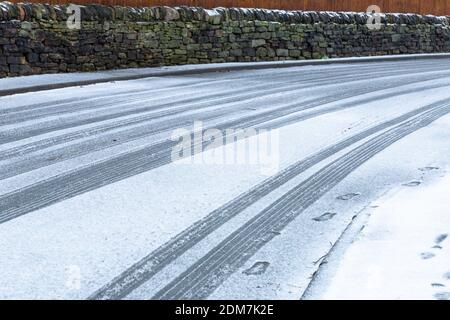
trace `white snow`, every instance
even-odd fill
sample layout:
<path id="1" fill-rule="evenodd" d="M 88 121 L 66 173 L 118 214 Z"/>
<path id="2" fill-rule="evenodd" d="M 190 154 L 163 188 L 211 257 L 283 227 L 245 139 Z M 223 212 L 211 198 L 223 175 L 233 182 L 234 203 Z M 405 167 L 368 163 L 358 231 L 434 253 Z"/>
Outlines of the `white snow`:
<path id="1" fill-rule="evenodd" d="M 450 116 L 446 116 L 396 143 L 373 158 L 356 170 L 337 186 L 301 214 L 278 235 L 255 254 L 236 272 L 225 281 L 209 298 L 214 299 L 300 299 L 308 286 L 314 273 L 322 260 L 330 251 L 331 246 L 340 238 L 343 231 L 356 215 L 387 191 L 410 181 L 428 181 L 441 170 L 423 172 L 417 169 L 428 166 L 447 167 L 449 164 L 447 155 L 450 154 L 450 133 L 448 129 L 450 124 Z M 243 272 L 258 262 L 270 262 L 265 274 L 249 276 Z M 328 221 L 317 222 L 313 219 L 326 212 L 338 213 Z M 360 195 L 348 201 L 337 200 L 337 196 L 358 192 Z M 283 187 L 269 195 L 273 200 L 288 191 Z M 327 258 L 328 262 L 325 266 L 338 265 L 341 256 L 332 260 Z M 321 294 L 314 294 L 307 299 L 321 298 Z M 330 277 L 323 279 L 322 284 L 327 284 Z M 300 182 L 305 177 L 300 177 Z"/>
<path id="2" fill-rule="evenodd" d="M 358 238 L 347 250 L 337 268 L 337 272 L 321 298 L 326 299 L 450 299 L 450 239 L 446 236 L 450 235 L 450 173 L 447 172 L 445 176 L 428 185 L 424 185 L 413 187 L 414 183 L 403 186 L 376 201 L 377 208 L 373 208 L 367 224 L 360 234 Z M 431 167 L 422 170 L 438 170 Z"/>
<path id="3" fill-rule="evenodd" d="M 0 268 L 4 276 L 0 280 L 0 297 L 10 299 L 18 297 L 36 299 L 48 298 L 59 299 L 76 299 L 85 298 L 128 267 L 210 212 L 266 178 L 258 165 L 235 165 L 217 166 L 205 164 L 186 165 L 173 163 L 107 186 L 22 216 L 0 226 L 0 255 L 9 259 L 2 259 Z M 361 122 L 361 113 L 347 110 L 339 114 L 329 114 L 280 129 L 280 169 L 324 146 L 332 143 L 337 139 L 354 133 L 350 128 Z M 71 277 L 77 278 L 78 273 L 80 277 L 79 286 L 71 287 Z M 324 124 L 324 130 L 310 130 L 319 123 Z M 363 106 L 364 114 L 373 109 Z M 365 127 L 374 119 L 363 121 Z M 394 114 L 401 110 L 392 110 Z"/>
<path id="4" fill-rule="evenodd" d="M 258 166 L 241 166 L 183 165 L 173 163 L 35 211 L 0 225 L 0 256 L 8 258 L 1 260 L 0 298 L 84 298 L 104 284 L 199 219 L 266 178 Z M 418 165 L 448 163 L 448 150 L 450 116 L 403 140 L 356 172 L 302 215 L 278 237 L 255 255 L 244 268 L 248 268 L 256 261 L 271 261 L 266 273 L 257 278 L 237 272 L 213 297 L 224 298 L 299 298 L 301 290 L 316 267 L 313 263 L 328 250 L 330 241 L 335 241 L 356 209 L 371 201 L 377 194 L 403 178 L 415 175 Z M 448 96 L 448 88 L 440 88 L 387 98 L 380 97 L 373 101 L 280 128 L 280 169 L 342 139 L 361 131 L 368 127 Z M 168 131 L 159 134 L 54 164 L 3 180 L 0 186 L 0 194 L 12 191 L 72 169 L 150 144 L 165 137 Z M 176 276 L 233 231 L 282 195 L 297 183 L 312 174 L 316 167 L 293 180 L 263 199 L 215 232 L 168 268 L 169 281 Z M 154 85 L 158 88 L 182 82 L 177 79 L 165 78 L 126 82 L 120 85 L 112 83 L 90 86 L 83 91 L 94 97 L 96 93 L 109 90 L 141 89 Z M 67 98 L 77 95 L 74 87 L 42 93 L 35 98 L 30 94 L 1 98 L 0 103 L 9 107 L 33 102 L 43 102 L 55 95 L 65 93 Z M 414 253 L 420 264 L 438 261 L 439 255 L 427 260 L 420 259 L 420 253 L 428 251 L 436 236 L 445 232 L 436 229 L 425 236 L 430 240 Z M 67 129 L 11 143 L 2 148 L 16 146 L 76 129 Z M 318 223 L 311 219 L 328 210 L 339 213 L 331 223 Z M 362 196 L 353 202 L 335 202 L 337 196 L 354 191 L 361 192 Z M 299 98 L 304 91 L 284 95 L 280 103 L 286 103 Z M 254 99 L 245 106 L 250 108 L 261 103 L 261 99 Z M 136 297 L 148 298 L 152 291 L 138 292 Z M 318 108 L 325 110 L 335 107 L 337 103 L 328 103 Z M 444 78 L 427 82 L 436 84 L 448 81 Z M 225 89 L 229 85 L 226 80 L 218 89 Z M 367 94 L 367 98 L 377 96 L 379 92 Z M 332 157 L 317 166 L 321 167 L 334 158 Z M 220 124 L 223 118 L 209 122 Z M 385 94 L 399 89 L 384 90 Z M 270 106 L 271 99 L 262 101 Z M 347 102 L 358 100 L 350 97 Z M 429 296 L 439 292 L 435 290 Z M 404 190 L 415 190 L 409 187 Z"/>

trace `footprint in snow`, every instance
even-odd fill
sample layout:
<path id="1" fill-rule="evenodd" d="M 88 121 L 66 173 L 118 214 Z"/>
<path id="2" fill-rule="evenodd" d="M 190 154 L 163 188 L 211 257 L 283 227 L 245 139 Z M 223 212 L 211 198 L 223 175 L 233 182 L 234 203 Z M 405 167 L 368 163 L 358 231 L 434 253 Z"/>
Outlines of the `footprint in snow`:
<path id="1" fill-rule="evenodd" d="M 428 252 L 424 252 L 420 254 L 421 258 L 425 260 L 427 260 L 432 258 L 436 255 L 434 253 Z"/>
<path id="2" fill-rule="evenodd" d="M 443 277 L 445 279 L 450 280 L 450 272 L 448 272 L 444 274 Z"/>
<path id="3" fill-rule="evenodd" d="M 317 217 L 313 218 L 314 221 L 320 222 L 329 220 L 333 218 L 337 213 L 331 212 L 327 212 Z"/>
<path id="4" fill-rule="evenodd" d="M 447 239 L 448 235 L 449 234 L 444 233 L 439 235 L 434 239 L 435 245 L 431 248 L 434 249 L 438 250 L 442 249 L 442 246 L 440 244 Z M 435 253 L 431 252 L 422 252 L 420 255 L 423 260 L 427 260 L 432 258 L 435 257 Z M 450 271 L 443 276 L 450 280 Z"/>
<path id="5" fill-rule="evenodd" d="M 445 287 L 445 285 L 440 283 L 432 283 L 431 286 L 436 288 L 439 287 Z"/>
<path id="6" fill-rule="evenodd" d="M 425 172 L 430 171 L 437 170 L 441 169 L 439 167 L 431 166 L 427 166 L 425 167 L 419 168 L 420 171 Z"/>
<path id="7" fill-rule="evenodd" d="M 422 183 L 419 181 L 413 181 L 403 184 L 403 186 L 412 187 L 420 185 Z"/>
<path id="8" fill-rule="evenodd" d="M 433 296 L 438 300 L 450 300 L 450 292 L 439 292 L 441 293 L 437 293 Z"/>
<path id="9" fill-rule="evenodd" d="M 346 201 L 351 199 L 360 195 L 360 193 L 347 193 L 349 194 L 342 195 L 337 197 L 338 200 L 342 200 Z"/>
<path id="10" fill-rule="evenodd" d="M 249 275 L 259 275 L 264 274 L 270 264 L 269 262 L 256 262 L 253 266 L 243 272 L 244 274 Z"/>
<path id="11" fill-rule="evenodd" d="M 441 234 L 437 236 L 435 240 L 435 243 L 438 244 L 442 243 L 443 241 L 447 239 L 448 235 L 449 234 Z"/>

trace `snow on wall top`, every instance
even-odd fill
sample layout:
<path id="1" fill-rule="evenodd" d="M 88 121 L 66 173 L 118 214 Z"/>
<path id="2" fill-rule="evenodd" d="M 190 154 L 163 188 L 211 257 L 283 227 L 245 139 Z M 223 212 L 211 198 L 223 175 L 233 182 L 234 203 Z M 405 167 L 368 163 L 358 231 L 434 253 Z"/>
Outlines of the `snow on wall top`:
<path id="1" fill-rule="evenodd" d="M 293 11 L 245 8 L 223 8 L 207 9 L 196 7 L 130 7 L 95 5 L 80 6 L 82 15 L 84 21 L 112 21 L 116 20 L 129 21 L 154 21 L 163 20 L 170 21 L 174 20 L 187 21 L 210 21 L 216 23 L 226 20 L 249 20 L 272 21 L 288 23 L 302 23 L 306 24 L 317 23 L 358 24 L 366 24 L 369 15 L 365 13 L 343 12 L 307 11 Z M 0 21 L 20 20 L 25 21 L 51 20 L 58 21 L 67 20 L 68 16 L 67 9 L 68 5 L 56 5 L 29 3 L 14 4 L 9 2 L 0 2 Z M 444 16 L 440 17 L 429 15 L 424 16 L 416 14 L 388 14 L 381 14 L 381 22 L 391 24 L 449 24 L 450 16 Z"/>

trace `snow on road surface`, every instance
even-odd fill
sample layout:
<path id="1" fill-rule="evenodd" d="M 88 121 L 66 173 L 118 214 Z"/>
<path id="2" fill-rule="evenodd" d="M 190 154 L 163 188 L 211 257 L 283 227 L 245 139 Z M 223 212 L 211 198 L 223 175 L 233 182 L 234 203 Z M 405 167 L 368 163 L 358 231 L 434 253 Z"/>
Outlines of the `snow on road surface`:
<path id="1" fill-rule="evenodd" d="M 432 166 L 421 168 L 425 176 L 429 171 L 436 171 L 440 176 L 424 183 L 420 180 L 411 181 L 401 186 L 374 202 L 371 208 L 360 214 L 370 215 L 364 228 L 342 257 L 337 258 L 336 273 L 317 296 L 323 299 L 433 299 L 446 300 L 450 299 L 450 244 L 449 240 L 450 210 L 449 192 L 450 188 L 450 175 L 447 169 Z"/>
<path id="2" fill-rule="evenodd" d="M 400 185 L 417 179 L 418 168 L 433 166 L 443 168 L 450 165 L 450 72 L 448 60 L 318 66 L 167 77 L 118 82 L 0 97 L 0 246 L 0 298 L 65 299 L 211 299 L 300 299 L 321 261 L 357 214 L 382 194 Z M 206 128 L 217 129 L 226 134 L 227 129 L 248 128 L 278 130 L 276 153 L 269 155 L 273 171 L 263 170 L 268 163 L 242 164 L 211 164 L 183 161 L 173 163 L 171 155 L 178 142 L 170 140 L 175 130 L 183 129 L 192 132 L 198 120 Z M 208 155 L 229 150 L 226 145 L 202 153 Z"/>

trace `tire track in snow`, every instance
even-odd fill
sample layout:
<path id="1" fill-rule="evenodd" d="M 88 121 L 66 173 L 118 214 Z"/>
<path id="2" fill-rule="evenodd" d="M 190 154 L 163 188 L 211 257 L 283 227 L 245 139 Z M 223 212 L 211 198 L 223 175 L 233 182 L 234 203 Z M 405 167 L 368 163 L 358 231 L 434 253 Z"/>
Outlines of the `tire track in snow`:
<path id="1" fill-rule="evenodd" d="M 79 102 L 69 104 L 68 110 L 60 110 L 58 106 L 53 111 L 40 115 L 36 115 L 28 111 L 17 114 L 9 117 L 5 116 L 0 119 L 0 126 L 5 125 L 9 125 L 30 120 L 45 119 L 46 116 L 53 116 L 60 115 L 65 113 L 71 115 L 77 119 L 65 119 L 53 120 L 49 122 L 44 122 L 37 125 L 31 125 L 18 129 L 0 131 L 0 144 L 17 141 L 37 135 L 50 132 L 122 117 L 130 115 L 138 114 L 160 110 L 171 107 L 178 104 L 182 104 L 186 106 L 185 111 L 190 109 L 201 100 L 211 99 L 205 103 L 224 103 L 224 101 L 233 102 L 254 98 L 257 90 L 262 93 L 261 96 L 285 92 L 278 90 L 294 91 L 297 89 L 304 89 L 333 84 L 337 82 L 342 84 L 356 81 L 356 77 L 366 75 L 366 72 L 359 73 L 349 72 L 343 75 L 335 76 L 330 80 L 329 74 L 319 78 L 315 75 L 311 78 L 295 80 L 295 78 L 282 75 L 286 80 L 275 84 L 249 85 L 239 89 L 234 88 L 216 93 L 204 94 L 203 92 L 193 97 L 183 98 L 177 100 L 160 103 L 151 106 L 139 107 L 144 103 L 149 103 L 153 101 L 159 101 L 164 97 L 150 98 L 146 98 L 142 95 L 132 99 L 128 97 L 124 100 L 120 100 L 114 101 L 114 108 L 109 101 L 92 106 L 79 105 Z M 406 73 L 400 73 L 396 70 L 376 71 L 371 72 L 371 78 L 365 80 L 370 80 L 379 79 L 388 76 L 402 76 L 416 74 L 420 74 L 441 71 L 438 67 L 434 70 L 425 68 L 422 70 L 413 69 Z M 122 108 L 126 106 L 132 110 L 113 113 L 111 109 Z M 99 109 L 107 114 L 100 116 L 92 116 L 91 113 L 100 111 Z M 81 115 L 74 112 L 84 110 L 88 112 Z M 291 88 L 285 84 L 295 82 Z M 181 98 L 187 94 L 180 94 Z M 173 96 L 166 97 L 164 98 L 173 98 Z M 301 86 L 306 83 L 308 86 Z M 253 94 L 249 93 L 249 89 Z"/>
<path id="2" fill-rule="evenodd" d="M 110 299 L 114 300 L 123 298 L 140 286 L 184 253 L 231 219 L 282 185 L 317 164 L 350 146 L 368 137 L 425 112 L 438 108 L 441 104 L 432 104 L 415 110 L 370 128 L 341 141 L 291 165 L 274 176 L 267 179 L 241 195 L 212 212 L 188 228 L 132 266 L 90 296 L 89 299 Z"/>
<path id="3" fill-rule="evenodd" d="M 397 141 L 414 132 L 428 125 L 434 121 L 450 112 L 450 106 L 448 98 L 443 104 L 415 117 L 410 120 L 374 137 L 326 166 L 298 185 L 239 228 L 202 258 L 156 294 L 153 299 L 205 299 L 233 273 L 263 246 L 271 240 L 287 225 L 306 209 L 360 166 L 371 158 Z"/>
<path id="4" fill-rule="evenodd" d="M 65 106 L 68 108 L 76 107 L 81 103 L 86 103 L 113 97 L 126 97 L 130 98 L 138 96 L 142 98 L 149 94 L 155 93 L 159 93 L 167 91 L 172 91 L 177 88 L 190 89 L 207 85 L 212 85 L 216 86 L 221 83 L 235 81 L 261 79 L 257 77 L 259 75 L 263 78 L 268 76 L 257 70 L 253 72 L 249 71 L 242 75 L 240 73 L 236 76 L 223 75 L 220 79 L 214 79 L 201 77 L 197 76 L 195 79 L 196 83 L 191 83 L 189 76 L 181 79 L 187 80 L 186 83 L 169 85 L 161 88 L 151 89 L 144 89 L 136 90 L 131 93 L 129 91 L 123 92 L 109 92 L 95 96 L 87 97 L 75 97 L 33 104 L 29 104 L 18 107 L 8 107 L 3 106 L 0 110 L 0 115 L 7 115 L 25 111 L 29 112 L 38 110 L 42 111 L 51 108 Z M 310 69 L 302 70 L 302 75 L 312 75 L 317 78 L 317 75 L 328 75 L 334 70 L 338 73 L 343 71 L 347 74 L 354 73 L 354 66 L 339 65 L 335 66 L 329 65 L 326 69 L 314 70 Z M 357 65 L 357 71 L 372 71 L 376 68 L 377 72 L 384 69 L 391 70 L 393 65 L 390 63 L 385 63 L 373 66 Z M 276 71 L 275 75 L 271 75 L 271 80 L 281 77 L 291 76 L 293 74 L 297 74 L 299 70 L 293 71 L 286 69 L 272 69 Z M 399 63 L 394 64 L 399 70 L 417 68 L 417 64 L 409 62 Z M 425 70 L 431 70 L 431 68 L 436 66 L 436 62 L 430 62 L 419 66 Z M 155 79 L 155 77 L 151 77 L 138 80 L 141 82 L 145 82 L 149 80 Z M 80 89 L 80 87 L 72 87 L 75 89 Z"/>
<path id="5" fill-rule="evenodd" d="M 125 125 L 133 125 L 139 123 L 142 121 L 152 120 L 159 115 L 150 114 L 139 117 L 117 121 L 117 128 L 121 127 Z M 184 107 L 177 106 L 177 113 L 172 113 L 174 114 L 187 111 L 195 107 L 199 108 L 203 106 L 208 108 L 212 104 L 208 101 L 205 102 L 197 101 L 197 104 L 188 104 Z M 75 134 L 80 134 L 80 138 L 89 135 L 98 134 L 97 128 L 82 130 L 75 133 L 68 134 L 70 135 Z M 3 151 L 0 155 L 0 160 L 4 160 L 6 158 L 11 156 L 10 153 L 18 152 L 22 147 L 17 147 L 16 149 Z M 39 142 L 36 142 L 36 149 L 41 149 L 45 147 L 45 143 L 39 144 Z M 61 136 L 58 136 L 47 140 L 56 143 L 57 139 Z M 114 124 L 108 124 L 104 127 L 114 129 Z M 160 112 L 159 116 L 168 116 L 173 114 L 171 113 L 167 114 L 161 113 Z M 28 144 L 24 146 L 23 145 L 23 149 L 29 148 L 33 144 Z M 316 83 L 312 85 L 301 89 L 316 87 Z M 61 142 L 71 141 L 69 140 L 63 140 L 64 134 L 61 137 Z M 237 101 L 242 102 L 242 100 L 237 99 Z M 171 102 L 169 105 L 170 106 L 174 105 Z M 334 81 L 325 84 L 333 83 Z M 161 106 L 166 108 L 166 105 Z M 434 79 L 438 77 L 438 76 L 432 78 Z M 6 132 L 4 135 L 8 135 Z M 270 87 L 273 88 L 273 86 Z"/>
<path id="6" fill-rule="evenodd" d="M 0 152 L 0 161 L 16 156 L 23 155 L 38 150 L 54 146 L 58 144 L 66 143 L 77 139 L 81 139 L 87 136 L 93 136 L 117 129 L 139 124 L 158 119 L 163 117 L 174 116 L 192 109 L 199 113 L 204 112 L 204 110 L 199 108 L 207 108 L 212 106 L 211 101 L 207 101 L 203 102 L 198 102 L 195 104 L 188 104 L 182 107 L 178 106 L 171 110 L 167 111 L 162 111 L 158 113 L 154 113 L 128 119 L 118 120 L 117 122 L 105 124 L 90 128 L 42 140 L 16 147 L 4 150 Z M 228 107 L 222 107 L 222 115 L 229 115 L 231 110 L 242 110 L 242 102 L 246 102 L 240 97 L 233 97 L 231 100 L 219 101 L 223 104 L 237 103 L 234 108 Z M 260 93 L 255 91 L 249 99 L 251 100 Z"/>
<path id="7" fill-rule="evenodd" d="M 200 110 L 200 115 L 191 115 L 169 121 L 165 121 L 160 124 L 144 125 L 140 131 L 136 128 L 111 134 L 106 137 L 95 137 L 96 135 L 123 127 L 125 128 L 131 124 L 145 123 L 148 119 L 130 119 L 122 124 L 114 123 L 107 126 L 102 126 L 85 131 L 67 134 L 58 138 L 52 138 L 0 152 L 0 161 L 16 156 L 23 156 L 28 153 L 57 145 L 59 143 L 64 143 L 89 136 L 93 136 L 95 138 L 79 143 L 36 155 L 31 158 L 19 159 L 10 164 L 4 164 L 0 169 L 0 180 L 9 178 L 27 172 L 80 156 L 145 137 L 158 134 L 178 127 L 189 126 L 196 120 L 209 121 L 217 119 L 234 110 L 240 111 L 242 106 L 238 105 L 233 108 L 225 107 L 207 114 Z M 293 112 L 302 111 L 328 103 L 368 93 L 385 90 L 387 85 L 383 84 L 372 88 L 358 90 L 341 96 L 334 94 L 329 97 L 323 97 L 310 100 L 305 103 L 283 105 L 272 109 L 270 113 L 277 111 L 288 111 L 288 113 L 278 113 L 279 118 Z M 379 97 L 361 99 L 362 103 L 355 101 L 324 110 L 318 110 L 307 115 L 301 115 L 289 120 L 285 119 L 280 120 L 278 126 L 311 118 L 317 116 L 351 107 L 380 98 Z M 385 95 L 381 99 L 407 93 L 423 91 L 442 86 L 447 86 L 447 84 L 425 86 L 418 89 L 409 89 Z M 396 87 L 434 79 L 436 76 L 399 82 L 389 84 L 389 89 Z M 156 118 L 148 116 L 152 121 Z"/>
<path id="8" fill-rule="evenodd" d="M 148 96 L 153 92 L 145 92 L 136 96 L 126 95 L 122 98 L 113 100 L 113 105 L 110 97 L 95 98 L 100 101 L 95 104 L 86 105 L 79 102 L 74 102 L 70 103 L 65 107 L 61 109 L 61 105 L 50 106 L 44 110 L 39 109 L 39 112 L 31 112 L 27 110 L 20 112 L 13 113 L 0 119 L 0 126 L 8 125 L 31 120 L 35 120 L 58 115 L 67 115 L 74 114 L 76 117 L 76 112 L 85 111 L 89 112 L 108 111 L 114 111 L 115 108 L 132 107 L 138 107 L 144 103 L 159 102 L 166 98 L 170 100 L 162 104 L 157 103 L 153 109 L 158 110 L 177 104 L 183 104 L 194 103 L 206 98 L 210 99 L 226 97 L 231 94 L 248 93 L 249 89 L 259 90 L 263 91 L 273 87 L 266 84 L 260 85 L 249 84 L 241 86 L 237 89 L 233 88 L 226 90 L 222 90 L 215 92 L 216 87 L 210 88 L 205 88 L 205 84 L 202 84 L 201 90 L 194 91 L 186 92 L 175 91 L 169 92 L 166 96 L 162 95 L 156 96 Z M 276 84 L 281 85 L 292 82 L 292 79 L 287 79 Z M 301 83 L 309 83 L 306 79 L 301 81 Z M 171 100 L 178 97 L 182 98 Z"/>
<path id="9" fill-rule="evenodd" d="M 71 117 L 39 123 L 17 128 L 16 126 L 12 129 L 0 131 L 0 144 L 9 143 L 55 131 L 62 130 L 109 120 L 135 115 L 144 115 L 149 112 L 159 111 L 159 116 L 167 116 L 203 107 L 213 106 L 219 104 L 248 101 L 259 98 L 288 93 L 300 89 L 304 89 L 303 82 L 289 85 L 285 85 L 292 82 L 292 78 L 285 83 L 254 86 L 238 90 L 233 89 L 189 98 L 152 105 L 142 105 L 150 100 L 141 99 L 137 102 L 125 103 L 118 105 L 116 109 L 127 106 L 129 110 L 113 112 L 107 108 L 103 110 L 104 114 L 100 115 L 91 112 L 79 114 L 74 113 Z M 333 84 L 335 82 L 329 80 L 327 83 L 321 82 L 321 85 Z M 307 88 L 317 87 L 316 82 L 306 87 Z M 350 82 L 355 81 L 353 77 L 349 77 Z M 171 110 L 171 107 L 175 107 L 175 110 Z M 98 111 L 93 108 L 92 111 Z"/>
<path id="10" fill-rule="evenodd" d="M 167 98 L 190 95 L 190 99 L 181 99 L 177 101 L 171 101 L 167 103 L 183 103 L 194 102 L 201 98 L 205 97 L 205 93 L 213 91 L 218 87 L 218 83 L 230 83 L 235 84 L 236 80 L 226 79 L 221 80 L 201 81 L 197 83 L 185 86 L 181 85 L 165 88 L 146 90 L 139 90 L 134 93 L 115 93 L 87 98 L 81 98 L 65 99 L 54 104 L 44 103 L 37 104 L 36 107 L 28 106 L 24 106 L 7 110 L 0 110 L 4 116 L 0 119 L 0 126 L 5 125 L 53 116 L 74 113 L 77 111 L 94 111 L 103 108 L 108 108 L 113 109 L 110 100 L 114 98 L 114 106 L 121 103 L 131 106 L 137 106 L 145 102 L 150 102 L 156 99 L 161 100 Z M 256 89 L 260 86 L 262 89 L 274 87 L 266 84 L 260 85 L 253 83 L 247 84 L 232 89 L 209 94 L 210 98 L 227 96 L 228 94 L 245 93 L 250 89 Z M 319 71 L 306 77 L 303 73 L 297 83 L 303 83 L 320 82 L 329 79 L 329 74 L 325 71 Z M 277 80 L 277 84 L 289 83 L 293 83 L 293 77 L 284 73 L 275 75 L 270 79 L 273 81 Z M 335 76 L 344 79 L 348 78 L 351 79 L 356 73 L 351 71 L 347 71 Z M 160 93 L 168 90 L 167 95 L 160 95 L 155 98 L 148 98 L 149 94 Z M 391 69 L 384 71 L 378 71 L 374 74 L 379 74 L 385 72 L 393 74 Z M 198 87 L 202 90 L 194 91 L 196 96 L 193 97 L 192 89 Z M 422 71 L 429 71 L 432 69 L 427 68 Z M 249 82 L 257 82 L 252 78 Z M 88 102 L 98 102 L 93 105 Z M 174 89 L 178 89 L 174 95 Z M 186 92 L 181 92 L 185 90 L 189 90 Z"/>
<path id="11" fill-rule="evenodd" d="M 74 169 L 61 174 L 0 196 L 0 224 L 25 214 L 78 195 L 156 168 L 171 162 L 171 151 L 177 142 L 166 140 L 161 142 L 136 150 Z M 230 128 L 240 128 L 253 127 L 298 111 L 298 106 L 294 104 L 284 110 L 268 111 L 266 113 L 226 122 L 213 127 L 224 131 Z M 340 97 L 334 97 L 335 101 L 353 96 L 355 92 L 344 92 Z M 304 110 L 330 101 L 323 100 L 309 106 L 303 106 Z M 374 91 L 373 87 L 366 92 Z"/>
<path id="12" fill-rule="evenodd" d="M 80 104 L 85 104 L 92 102 L 101 101 L 108 98 L 124 98 L 143 97 L 150 94 L 173 90 L 179 88 L 183 88 L 190 89 L 203 86 L 211 82 L 206 81 L 196 82 L 192 84 L 186 83 L 180 84 L 168 85 L 162 88 L 150 89 L 138 89 L 131 92 L 127 91 L 99 93 L 99 94 L 87 97 L 79 96 L 70 98 L 60 99 L 32 104 L 28 104 L 20 106 L 8 107 L 0 109 L 0 115 L 4 116 L 27 112 L 31 114 L 34 112 L 45 112 L 46 110 L 58 107 L 64 107 L 68 109 L 74 107 L 76 107 Z M 85 86 L 76 86 L 72 87 L 59 89 L 56 90 L 65 90 L 70 89 L 79 90 Z M 66 109 L 59 109 L 62 111 Z M 141 80 L 145 82 L 145 79 Z M 89 108 L 87 105 L 85 108 Z"/>

